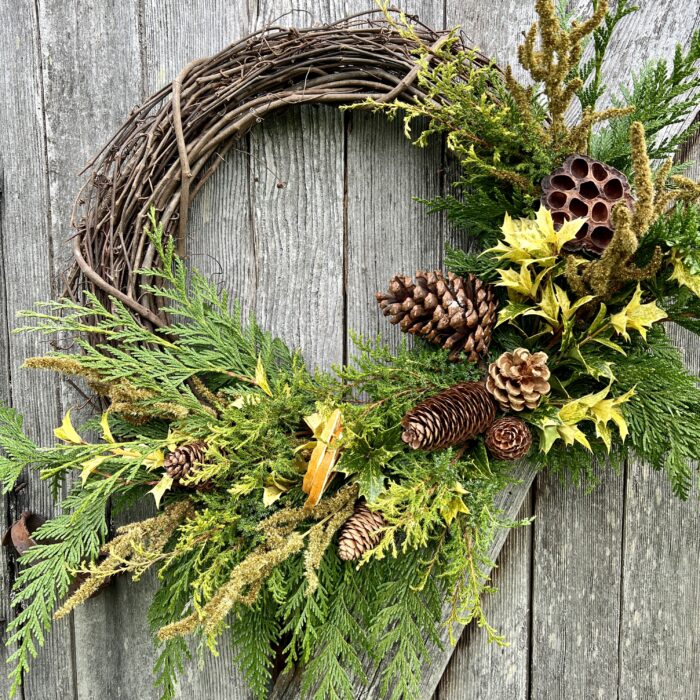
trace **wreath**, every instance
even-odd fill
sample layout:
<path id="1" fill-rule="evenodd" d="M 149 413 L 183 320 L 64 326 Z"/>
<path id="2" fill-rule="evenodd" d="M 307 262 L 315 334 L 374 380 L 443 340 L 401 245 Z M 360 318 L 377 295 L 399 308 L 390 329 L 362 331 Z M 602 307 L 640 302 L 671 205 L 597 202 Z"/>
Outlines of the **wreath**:
<path id="1" fill-rule="evenodd" d="M 159 572 L 149 617 L 156 644 L 155 673 L 164 698 L 173 697 L 178 672 L 195 645 L 215 651 L 221 634 L 229 636 L 255 696 L 266 697 L 276 656 L 281 650 L 287 667 L 301 666 L 303 691 L 315 698 L 352 698 L 352 687 L 382 662 L 382 691 L 393 698 L 418 696 L 421 670 L 443 623 L 452 628 L 476 620 L 496 644 L 505 641 L 487 622 L 479 600 L 489 587 L 489 546 L 499 532 L 525 523 L 507 521 L 494 505 L 496 496 L 517 477 L 517 460 L 568 474 L 575 481 L 595 479 L 595 463 L 620 467 L 631 454 L 667 474 L 677 496 L 687 499 L 700 451 L 700 389 L 666 334 L 669 321 L 700 335 L 700 184 L 687 178 L 674 156 L 696 125 L 668 138 L 666 127 L 685 122 L 700 104 L 700 32 L 670 65 L 656 60 L 625 89 L 609 91 L 601 78 L 606 49 L 618 22 L 635 9 L 623 0 L 610 12 L 606 0 L 595 1 L 590 18 L 561 17 L 552 0 L 536 0 L 538 20 L 525 35 L 518 58 L 533 80 L 527 87 L 467 46 L 457 32 L 437 33 L 403 15 L 369 14 L 306 30 L 268 28 L 182 70 L 175 80 L 136 109 L 94 161 L 73 213 L 75 261 L 65 297 L 21 314 L 30 324 L 21 330 L 71 338 L 82 352 L 60 349 L 26 362 L 27 367 L 60 372 L 86 384 L 103 402 L 103 410 L 77 426 L 69 411 L 55 433 L 59 444 L 42 448 L 23 433 L 21 415 L 0 407 L 0 478 L 7 493 L 25 468 L 36 469 L 57 493 L 68 483 L 62 514 L 47 522 L 26 511 L 4 537 L 21 555 L 13 594 L 17 613 L 9 625 L 14 694 L 49 626 L 119 576 Z M 403 115 L 406 132 L 418 147 L 440 137 L 462 167 L 453 192 L 426 203 L 469 231 L 480 252 L 448 251 L 447 269 L 396 275 L 376 298 L 383 315 L 418 340 L 393 352 L 379 341 L 356 337 L 354 361 L 331 372 L 312 372 L 301 356 L 243 314 L 215 284 L 182 261 L 189 203 L 245 132 L 274 111 L 288 106 L 320 103 Z M 142 499 L 155 499 L 156 515 L 111 531 L 109 516 Z M 566 116 L 579 107 L 574 124 Z"/>

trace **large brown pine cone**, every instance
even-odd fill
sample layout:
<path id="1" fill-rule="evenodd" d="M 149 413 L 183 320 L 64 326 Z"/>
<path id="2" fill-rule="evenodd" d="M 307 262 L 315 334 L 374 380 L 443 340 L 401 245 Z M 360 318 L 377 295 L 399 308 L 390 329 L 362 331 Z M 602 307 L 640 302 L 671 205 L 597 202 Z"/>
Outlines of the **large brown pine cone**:
<path id="1" fill-rule="evenodd" d="M 179 481 L 188 476 L 192 471 L 196 464 L 203 462 L 206 451 L 206 443 L 198 441 L 177 448 L 166 456 L 163 465 L 167 474 L 175 481 Z"/>
<path id="2" fill-rule="evenodd" d="M 430 342 L 450 351 L 449 359 L 455 361 L 466 355 L 469 362 L 476 362 L 487 354 L 496 320 L 497 302 L 492 287 L 471 274 L 463 278 L 450 273 L 446 276 L 440 271 L 428 272 L 418 271 L 415 282 L 409 277 L 397 275 L 391 279 L 388 292 L 375 294 L 381 308 L 392 324 L 399 324 L 402 331 L 421 336 Z"/>
<path id="3" fill-rule="evenodd" d="M 498 402 L 503 411 L 520 411 L 526 408 L 532 410 L 538 406 L 542 396 L 547 394 L 551 388 L 548 382 L 550 371 L 546 364 L 548 357 L 543 351 L 532 354 L 525 348 L 519 348 L 511 352 L 503 353 L 489 368 L 486 387 Z"/>
<path id="4" fill-rule="evenodd" d="M 525 422 L 518 418 L 512 417 L 505 417 L 495 421 L 488 429 L 485 436 L 485 444 L 490 454 L 496 459 L 509 461 L 519 459 L 527 454 L 532 444 L 532 435 L 529 428 Z"/>
<path id="5" fill-rule="evenodd" d="M 449 388 L 425 400 L 406 413 L 401 423 L 404 429 L 402 439 L 414 449 L 434 450 L 459 445 L 484 432 L 493 421 L 496 413 L 496 405 L 484 386 L 476 382 L 465 382 Z"/>
<path id="6" fill-rule="evenodd" d="M 612 210 L 616 204 L 624 201 L 631 209 L 634 205 L 629 184 L 625 175 L 617 169 L 584 155 L 574 154 L 566 159 L 562 166 L 543 178 L 541 203 L 551 211 L 553 220 L 558 230 L 565 222 L 578 218 L 586 219 L 575 239 L 566 244 L 565 249 L 570 252 L 584 250 L 599 256 L 606 249 L 613 237 Z"/>
<path id="7" fill-rule="evenodd" d="M 357 560 L 366 552 L 374 548 L 379 542 L 381 538 L 381 530 L 386 524 L 381 513 L 371 511 L 362 501 L 355 504 L 354 514 L 344 523 L 341 529 L 338 542 L 338 553 L 340 558 L 345 561 Z"/>

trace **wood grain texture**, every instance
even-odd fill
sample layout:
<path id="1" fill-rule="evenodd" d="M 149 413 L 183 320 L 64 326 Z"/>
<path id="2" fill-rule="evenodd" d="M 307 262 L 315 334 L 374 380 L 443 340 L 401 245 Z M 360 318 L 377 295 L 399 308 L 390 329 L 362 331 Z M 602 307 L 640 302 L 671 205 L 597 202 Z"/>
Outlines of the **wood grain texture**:
<path id="1" fill-rule="evenodd" d="M 664 475 L 651 471 L 647 465 L 632 463 L 628 471 L 625 496 L 623 578 L 621 588 L 621 604 L 618 697 L 622 700 L 641 700 L 645 698 L 688 697 L 699 693 L 697 671 L 700 666 L 700 645 L 697 634 L 689 631 L 700 629 L 700 577 L 697 572 L 700 555 L 700 504 L 697 483 L 687 503 L 674 497 Z M 674 343 L 682 350 L 686 366 L 696 374 L 700 374 L 700 349 L 697 338 L 687 331 L 675 326 L 670 329 Z M 682 156 L 696 162 L 688 175 L 700 178 L 700 140 L 696 138 L 695 143 Z"/>
<path id="2" fill-rule="evenodd" d="M 504 647 L 489 643 L 484 632 L 474 624 L 465 629 L 440 680 L 436 694 L 437 700 L 516 700 L 528 697 L 530 622 L 530 584 L 532 573 L 532 526 L 525 526 L 511 532 L 499 554 L 491 581 L 498 591 L 485 600 L 484 608 L 488 621 L 507 638 L 508 646 Z M 532 514 L 534 491 L 533 487 L 517 515 L 518 519 L 530 518 Z"/>
<path id="3" fill-rule="evenodd" d="M 16 313 L 38 299 L 48 298 L 56 292 L 52 256 L 54 251 L 49 224 L 49 175 L 47 167 L 41 67 L 40 30 L 34 3 L 3 0 L 0 4 L 0 59 L 4 67 L 0 79 L 0 142 L 4 171 L 2 217 L 3 249 L 6 295 L 2 323 L 6 330 L 17 326 Z M 19 368 L 26 358 L 46 351 L 46 341 L 37 335 L 7 336 L 7 360 L 11 404 L 25 416 L 25 430 L 43 445 L 53 440 L 52 429 L 57 423 L 60 411 L 58 381 L 52 377 L 37 378 Z M 33 672 L 26 678 L 23 693 L 26 698 L 58 699 L 75 696 L 75 685 L 71 622 L 66 620 L 55 626 L 47 639 L 46 647 L 33 664 Z M 10 518 L 14 520 L 25 507 L 49 517 L 56 512 L 48 487 L 32 474 L 27 477 L 27 488 L 10 500 Z M 0 677 L 0 689 L 6 683 L 4 670 Z M 9 591 L 3 590 L 6 599 Z"/>
<path id="4" fill-rule="evenodd" d="M 70 213 L 77 190 L 78 175 L 100 144 L 107 139 L 141 97 L 141 70 L 139 46 L 138 7 L 137 2 L 105 3 L 82 2 L 68 3 L 46 0 L 37 5 L 41 42 L 49 190 L 50 232 L 54 247 L 54 268 L 58 278 L 70 265 Z M 139 646 L 142 639 L 135 631 L 142 626 L 144 611 L 137 596 L 131 601 L 138 612 L 133 616 L 119 591 L 123 583 L 118 584 L 74 613 L 73 653 L 75 660 L 76 697 L 85 699 L 106 694 L 116 698 L 131 697 L 140 691 L 141 677 L 148 677 L 151 661 Z M 64 382 L 61 392 L 63 411 L 71 408 L 74 416 L 85 400 Z"/>

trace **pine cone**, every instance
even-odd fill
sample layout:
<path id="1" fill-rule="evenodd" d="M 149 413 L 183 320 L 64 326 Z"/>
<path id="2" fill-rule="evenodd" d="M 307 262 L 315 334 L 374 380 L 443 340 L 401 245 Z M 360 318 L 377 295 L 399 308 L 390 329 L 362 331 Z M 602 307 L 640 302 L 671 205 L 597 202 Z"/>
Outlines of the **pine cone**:
<path id="1" fill-rule="evenodd" d="M 503 411 L 520 411 L 526 408 L 532 410 L 538 406 L 542 396 L 548 393 L 551 387 L 548 382 L 550 371 L 546 364 L 548 357 L 544 352 L 538 352 L 532 355 L 527 349 L 519 348 L 511 352 L 503 353 L 496 361 L 489 366 L 486 388 L 498 402 Z"/>
<path id="2" fill-rule="evenodd" d="M 355 504 L 354 512 L 343 525 L 338 539 L 338 553 L 340 558 L 345 561 L 357 560 L 365 553 L 375 547 L 381 539 L 381 530 L 386 524 L 384 518 L 381 513 L 371 511 L 362 501 Z"/>
<path id="3" fill-rule="evenodd" d="M 166 456 L 163 465 L 166 471 L 167 475 L 177 482 L 188 476 L 192 471 L 195 464 L 200 463 L 204 460 L 206 449 L 206 443 L 199 441 L 181 446 Z"/>
<path id="4" fill-rule="evenodd" d="M 430 342 L 450 351 L 449 359 L 456 362 L 464 352 L 469 362 L 475 362 L 487 354 L 496 320 L 497 301 L 491 286 L 472 275 L 462 278 L 450 273 L 446 276 L 440 271 L 428 272 L 418 271 L 415 282 L 408 276 L 394 276 L 390 283 L 388 292 L 375 294 L 381 308 L 392 324 L 400 324 L 401 331 L 421 336 Z"/>
<path id="5" fill-rule="evenodd" d="M 485 443 L 489 452 L 495 459 L 511 461 L 519 459 L 527 454 L 532 444 L 532 435 L 529 428 L 525 422 L 518 418 L 512 417 L 505 417 L 495 421 L 487 430 L 485 438 Z"/>
<path id="6" fill-rule="evenodd" d="M 578 218 L 586 219 L 575 239 L 566 244 L 565 249 L 570 252 L 585 250 L 599 257 L 612 240 L 614 230 L 611 217 L 612 209 L 617 203 L 625 202 L 631 209 L 634 205 L 628 180 L 623 173 L 612 167 L 583 155 L 576 154 L 567 158 L 560 168 L 556 169 L 542 180 L 542 204 L 550 210 L 556 229 L 560 228 L 565 222 Z"/>
<path id="7" fill-rule="evenodd" d="M 425 400 L 406 413 L 401 423 L 404 429 L 402 439 L 414 449 L 434 450 L 459 445 L 484 432 L 493 421 L 496 413 L 496 406 L 493 400 L 482 384 L 475 382 L 465 382 L 445 390 Z"/>

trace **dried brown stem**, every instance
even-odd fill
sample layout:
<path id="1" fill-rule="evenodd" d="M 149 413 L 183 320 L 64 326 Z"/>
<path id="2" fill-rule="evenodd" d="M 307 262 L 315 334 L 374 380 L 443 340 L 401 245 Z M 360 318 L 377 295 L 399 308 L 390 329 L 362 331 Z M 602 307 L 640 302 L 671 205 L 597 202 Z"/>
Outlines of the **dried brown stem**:
<path id="1" fill-rule="evenodd" d="M 169 325 L 154 298 L 142 289 L 147 280 L 134 271 L 158 265 L 157 254 L 144 231 L 150 207 L 154 207 L 167 235 L 176 237 L 178 253 L 183 254 L 189 205 L 204 183 L 213 175 L 227 153 L 249 129 L 272 113 L 292 105 L 311 104 L 352 105 L 368 99 L 387 102 L 400 96 L 405 100 L 426 98 L 416 81 L 418 71 L 416 51 L 419 41 L 434 61 L 441 60 L 433 53 L 449 39 L 414 20 L 417 40 L 399 31 L 376 12 L 358 14 L 328 26 L 294 29 L 270 26 L 238 41 L 212 57 L 195 60 L 183 69 L 169 86 L 164 87 L 131 112 L 127 120 L 86 169 L 89 176 L 74 205 L 71 224 L 77 230 L 73 242 L 76 267 L 68 277 L 68 295 L 78 300 L 83 290 L 92 290 L 104 304 L 110 295 L 124 303 L 144 325 L 161 328 Z M 465 63 L 464 72 L 489 61 L 475 53 L 472 63 Z M 455 42 L 453 51 L 466 48 L 461 42 Z"/>

